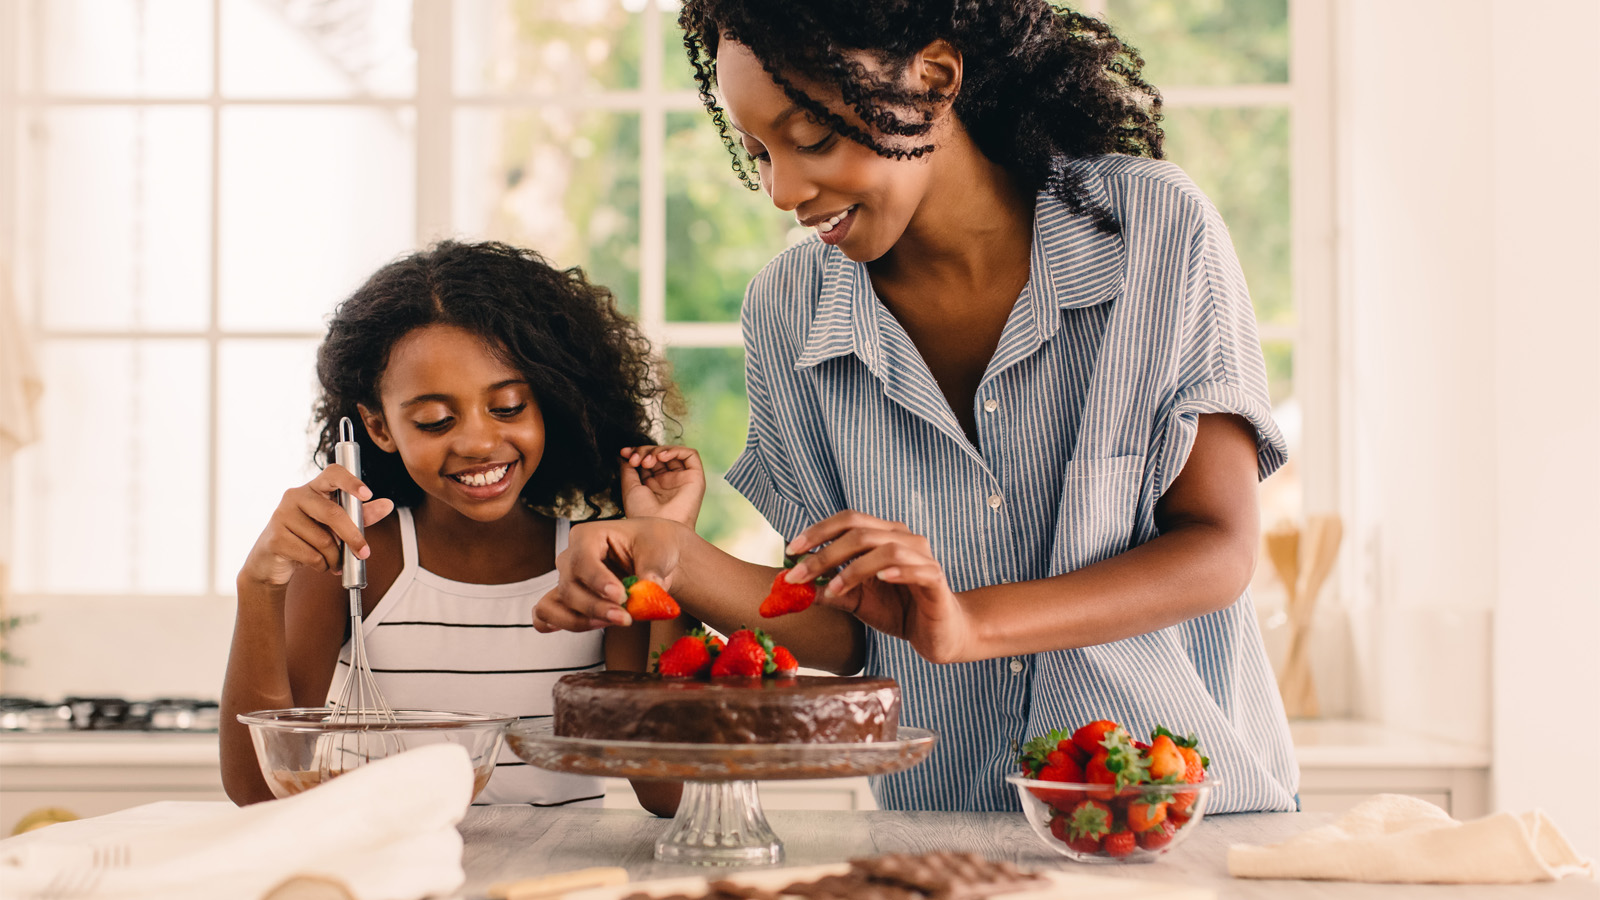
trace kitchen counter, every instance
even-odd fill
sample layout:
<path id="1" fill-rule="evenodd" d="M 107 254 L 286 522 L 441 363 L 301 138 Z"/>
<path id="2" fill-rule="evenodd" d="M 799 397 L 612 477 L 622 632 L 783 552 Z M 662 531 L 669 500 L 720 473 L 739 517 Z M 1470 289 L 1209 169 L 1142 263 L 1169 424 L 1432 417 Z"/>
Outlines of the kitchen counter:
<path id="1" fill-rule="evenodd" d="M 1031 868 L 1059 868 L 1089 874 L 1210 887 L 1219 900 L 1551 900 L 1600 899 L 1600 883 L 1577 879 L 1518 886 L 1381 885 L 1334 882 L 1236 880 L 1226 874 L 1226 848 L 1233 843 L 1274 843 L 1336 818 L 1328 813 L 1247 814 L 1206 818 L 1192 837 L 1157 863 L 1092 866 L 1074 863 L 1042 846 L 1020 813 L 964 813 L 768 811 L 769 823 L 785 844 L 788 866 L 834 863 L 859 855 L 952 849 L 973 851 Z M 670 823 L 641 812 L 621 810 L 553 809 L 501 806 L 471 808 L 459 828 L 466 838 L 464 861 L 468 882 L 457 900 L 481 900 L 490 883 L 595 866 L 623 866 L 638 880 L 729 871 L 662 864 L 653 860 L 653 844 Z"/>

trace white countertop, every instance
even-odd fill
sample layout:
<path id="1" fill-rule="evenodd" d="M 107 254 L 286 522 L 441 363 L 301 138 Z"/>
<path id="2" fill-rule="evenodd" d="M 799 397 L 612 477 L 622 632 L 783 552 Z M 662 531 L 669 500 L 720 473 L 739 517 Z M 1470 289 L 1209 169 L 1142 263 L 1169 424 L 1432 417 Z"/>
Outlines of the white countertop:
<path id="1" fill-rule="evenodd" d="M 1493 759 L 1488 749 L 1414 734 L 1377 723 L 1351 720 L 1291 720 L 1290 727 L 1297 758 L 1302 768 L 1324 769 L 1329 768 L 1487 768 Z"/>
<path id="2" fill-rule="evenodd" d="M 218 735 L 213 732 L 66 731 L 36 733 L 0 732 L 0 767 L 29 766 L 160 766 L 219 765 Z"/>

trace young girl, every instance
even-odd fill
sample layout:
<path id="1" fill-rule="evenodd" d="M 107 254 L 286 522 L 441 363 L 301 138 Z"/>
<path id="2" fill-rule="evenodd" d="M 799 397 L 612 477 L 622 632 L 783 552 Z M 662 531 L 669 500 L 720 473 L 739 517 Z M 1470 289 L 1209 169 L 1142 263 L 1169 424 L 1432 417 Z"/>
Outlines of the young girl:
<path id="1" fill-rule="evenodd" d="M 529 623 L 533 603 L 556 583 L 554 560 L 567 544 L 570 517 L 615 514 L 660 516 L 692 529 L 705 488 L 698 455 L 686 448 L 649 446 L 650 406 L 666 398 L 669 388 L 653 375 L 648 344 L 603 288 L 586 282 L 579 270 L 556 271 L 535 253 L 502 245 L 446 242 L 383 267 L 336 310 L 318 355 L 320 460 L 330 462 L 342 416 L 356 421 L 363 477 L 331 464 L 305 485 L 287 491 L 238 575 L 239 612 L 222 697 L 221 747 L 225 789 L 240 804 L 270 799 L 246 729 L 234 715 L 254 710 L 333 703 L 349 670 L 348 600 L 337 573 L 342 540 L 368 561 L 368 585 L 363 594 L 365 646 L 386 700 L 394 708 L 491 710 L 533 719 L 551 714 L 551 686 L 562 674 L 604 667 L 643 671 L 649 648 L 673 637 L 674 623 L 645 623 L 595 634 L 540 635 Z M 552 773 L 523 764 L 507 749 L 477 803 L 600 804 L 600 780 Z M 637 792 L 646 807 L 669 815 L 676 802 L 675 786 L 641 785 Z M 365 540 L 331 495 L 349 491 L 364 500 Z M 641 470 L 624 458 L 637 452 L 649 460 Z"/>
<path id="2" fill-rule="evenodd" d="M 818 549 L 787 580 L 828 579 L 820 601 L 803 613 L 762 623 L 806 665 L 895 677 L 903 685 L 905 722 L 943 736 L 929 762 L 873 785 L 885 808 L 1017 809 L 1003 775 L 1016 770 L 1018 745 L 1030 736 L 1107 717 L 1144 736 L 1158 723 L 1199 736 L 1220 781 L 1212 811 L 1294 810 L 1298 775 L 1281 706 L 1246 591 L 1259 539 L 1255 484 L 1284 462 L 1285 444 L 1271 416 L 1251 304 L 1228 235 L 1213 206 L 1177 167 L 1160 161 L 1159 95 L 1139 77 L 1142 61 L 1099 21 L 1037 1 L 860 4 L 849 0 L 685 0 L 681 20 L 703 98 L 730 149 L 742 144 L 742 174 L 819 235 L 780 254 L 750 285 L 743 312 L 751 422 L 746 449 L 727 477 L 799 551 Z M 561 584 L 535 611 L 542 628 L 586 629 L 594 620 L 628 623 L 607 557 L 665 582 L 688 611 L 718 628 L 752 620 L 774 570 L 737 561 L 670 523 L 645 520 L 584 525 L 561 564 Z"/>

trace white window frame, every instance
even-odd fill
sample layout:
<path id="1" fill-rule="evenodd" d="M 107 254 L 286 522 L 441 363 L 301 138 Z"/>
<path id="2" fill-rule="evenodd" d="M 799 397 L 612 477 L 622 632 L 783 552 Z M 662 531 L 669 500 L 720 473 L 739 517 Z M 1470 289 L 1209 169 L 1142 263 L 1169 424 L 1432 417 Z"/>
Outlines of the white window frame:
<path id="1" fill-rule="evenodd" d="M 418 56 L 416 96 L 390 99 L 224 98 L 220 93 L 222 0 L 212 0 L 212 86 L 209 96 L 190 99 L 106 98 L 21 93 L 14 64 L 0 65 L 0 179 L 9 187 L 18 179 L 18 124 L 28 112 L 55 106 L 205 106 L 211 110 L 211 224 L 210 323 L 205 330 L 189 332 L 35 330 L 40 343 L 70 339 L 204 339 L 208 347 L 210 434 L 205 477 L 209 488 L 205 596 L 217 598 L 218 399 L 215 387 L 220 341 L 231 338 L 304 340 L 321 338 L 320 332 L 227 332 L 220 329 L 219 260 L 221 110 L 229 106 L 414 106 L 416 114 L 416 242 L 420 245 L 457 233 L 452 206 L 455 112 L 462 107 L 622 109 L 639 113 L 641 130 L 639 319 L 646 334 L 661 347 L 739 347 L 742 342 L 738 323 L 669 322 L 666 317 L 665 181 L 663 159 L 667 113 L 702 109 L 696 92 L 664 89 L 661 76 L 665 17 L 656 0 L 645 1 L 640 84 L 637 89 L 571 94 L 505 93 L 455 96 L 452 0 L 414 0 L 413 37 Z M 1333 0 L 1289 0 L 1291 78 L 1287 84 L 1162 88 L 1167 107 L 1279 107 L 1291 109 L 1291 170 L 1292 284 L 1297 317 L 1293 326 L 1263 325 L 1262 339 L 1292 341 L 1297 395 L 1304 411 L 1301 470 L 1305 510 L 1345 512 L 1350 505 L 1343 469 L 1350 452 L 1347 423 L 1350 419 L 1339 374 L 1347 369 L 1348 311 L 1337 302 L 1333 111 Z M 9 248 L 27 321 L 42 323 L 41 292 L 34 287 L 24 230 L 28 217 L 8 188 L 0 204 L 0 245 Z M 16 60 L 23 40 L 19 0 L 0 0 L 0 59 Z M 13 486 L 9 462 L 0 461 L 0 564 L 10 559 Z M 1088 0 L 1079 6 L 1088 14 L 1104 16 L 1106 0 Z"/>

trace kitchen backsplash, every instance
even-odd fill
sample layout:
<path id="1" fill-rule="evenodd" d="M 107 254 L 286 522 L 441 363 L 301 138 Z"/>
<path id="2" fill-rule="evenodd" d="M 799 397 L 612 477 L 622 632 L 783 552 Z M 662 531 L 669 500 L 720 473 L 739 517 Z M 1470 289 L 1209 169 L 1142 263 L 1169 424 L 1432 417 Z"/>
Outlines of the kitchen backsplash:
<path id="1" fill-rule="evenodd" d="M 4 667 L 0 693 L 52 699 L 65 696 L 178 697 L 216 698 L 220 692 L 236 611 L 232 600 L 50 598 L 47 603 L 32 605 L 26 598 L 12 597 L 10 613 L 32 618 L 14 632 L 8 649 L 24 662 Z"/>

